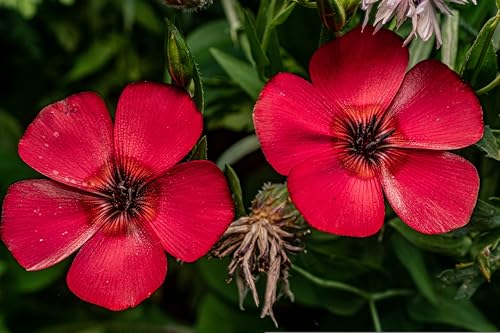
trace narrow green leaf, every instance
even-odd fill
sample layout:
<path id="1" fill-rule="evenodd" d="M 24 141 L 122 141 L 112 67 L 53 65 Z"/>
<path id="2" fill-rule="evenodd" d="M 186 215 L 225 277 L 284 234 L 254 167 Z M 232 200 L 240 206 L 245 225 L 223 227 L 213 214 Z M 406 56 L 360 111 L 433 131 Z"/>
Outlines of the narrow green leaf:
<path id="1" fill-rule="evenodd" d="M 286 20 L 291 14 L 295 8 L 296 7 L 296 3 L 295 2 L 291 2 L 291 3 L 285 5 L 273 18 L 269 25 L 272 27 L 276 27 L 279 25 L 283 24 Z"/>
<path id="2" fill-rule="evenodd" d="M 394 249 L 394 252 L 400 261 L 407 270 L 412 278 L 415 284 L 423 295 L 424 295 L 430 303 L 437 304 L 437 296 L 434 290 L 432 281 L 428 273 L 421 251 L 398 234 L 394 234 L 391 238 L 391 243 Z"/>
<path id="3" fill-rule="evenodd" d="M 217 165 L 221 168 L 228 164 L 234 164 L 242 158 L 247 155 L 259 149 L 260 148 L 260 144 L 255 134 L 253 134 L 243 138 L 232 145 L 223 152 L 220 156 L 217 161 Z"/>
<path id="4" fill-rule="evenodd" d="M 478 200 L 475 208 L 472 215 L 470 224 L 467 226 L 470 228 L 476 229 L 480 231 L 486 231 L 500 227 L 500 209 L 494 206 L 489 203 L 482 200 Z"/>
<path id="5" fill-rule="evenodd" d="M 116 35 L 112 35 L 106 39 L 94 41 L 90 47 L 76 59 L 75 63 L 66 76 L 66 81 L 75 81 L 87 76 L 95 73 L 110 61 L 119 51 L 122 41 L 121 37 Z"/>
<path id="6" fill-rule="evenodd" d="M 453 299 L 460 300 L 466 300 L 471 298 L 477 290 L 485 281 L 485 280 L 477 266 L 478 265 L 474 265 L 469 267 L 463 268 L 448 269 L 439 274 L 438 278 L 446 285 L 454 285 L 459 284 L 459 286 Z"/>
<path id="7" fill-rule="evenodd" d="M 193 149 L 188 159 L 189 161 L 194 160 L 207 160 L 207 138 L 205 134 L 203 137 L 199 139 L 198 143 L 196 145 Z"/>
<path id="8" fill-rule="evenodd" d="M 441 49 L 441 61 L 445 64 L 452 69 L 455 69 L 455 65 L 458 48 L 459 23 L 460 19 L 460 15 L 458 10 L 451 9 L 451 15 L 445 15 L 442 26 L 442 39 L 443 43 Z"/>
<path id="9" fill-rule="evenodd" d="M 253 16 L 249 10 L 244 10 L 245 20 L 244 25 L 245 31 L 248 41 L 250 48 L 251 54 L 256 66 L 260 77 L 264 79 L 264 72 L 265 68 L 269 63 L 269 61 L 263 50 L 260 42 L 258 38 L 256 30 Z"/>
<path id="10" fill-rule="evenodd" d="M 472 242 L 470 238 L 465 236 L 459 237 L 455 237 L 443 235 L 427 235 L 419 233 L 408 226 L 398 218 L 389 221 L 389 225 L 393 227 L 403 236 L 409 241 L 419 248 L 429 251 L 446 255 L 461 257 L 467 254 Z"/>
<path id="11" fill-rule="evenodd" d="M 235 206 L 235 219 L 246 215 L 246 211 L 244 206 L 241 186 L 239 178 L 234 170 L 230 165 L 226 165 L 224 171 L 226 176 L 228 180 L 229 187 L 231 191 L 233 199 Z"/>
<path id="12" fill-rule="evenodd" d="M 426 42 L 418 38 L 414 39 L 411 43 L 409 49 L 410 57 L 409 64 L 409 68 L 411 68 L 418 63 L 424 60 L 429 58 L 434 46 L 434 40 L 435 38 L 434 35 Z"/>
<path id="13" fill-rule="evenodd" d="M 467 53 L 460 72 L 462 77 L 472 85 L 475 89 L 480 88 L 487 84 L 495 78 L 498 70 L 497 59 L 495 51 L 492 44 L 492 38 L 496 28 L 500 20 L 500 14 L 489 19 L 483 26 L 471 47 Z"/>
<path id="14" fill-rule="evenodd" d="M 251 65 L 217 49 L 210 48 L 210 51 L 217 62 L 234 82 L 240 86 L 254 101 L 258 96 L 264 84 L 258 76 L 258 74 Z"/>
<path id="15" fill-rule="evenodd" d="M 484 132 L 483 136 L 480 141 L 476 143 L 476 146 L 485 152 L 486 152 L 487 156 L 496 160 L 500 161 L 500 150 L 497 139 L 495 135 L 489 126 L 485 126 L 484 128 Z"/>
<path id="16" fill-rule="evenodd" d="M 462 301 L 453 300 L 446 296 L 443 296 L 439 298 L 438 304 L 434 305 L 419 297 L 414 298 L 409 305 L 408 309 L 410 316 L 415 320 L 428 323 L 437 323 L 450 325 L 472 331 L 484 331 L 488 332 L 497 330 L 497 328 L 485 318 L 483 314 L 469 301 L 464 300 Z"/>

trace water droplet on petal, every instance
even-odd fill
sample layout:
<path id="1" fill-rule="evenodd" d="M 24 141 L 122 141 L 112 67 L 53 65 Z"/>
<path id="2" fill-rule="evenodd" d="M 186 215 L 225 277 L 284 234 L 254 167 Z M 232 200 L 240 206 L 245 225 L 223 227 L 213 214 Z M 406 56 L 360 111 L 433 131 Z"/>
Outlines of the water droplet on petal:
<path id="1" fill-rule="evenodd" d="M 45 240 L 42 238 L 40 238 L 39 241 L 42 242 Z"/>
<path id="2" fill-rule="evenodd" d="M 56 130 L 54 133 L 53 131 L 53 135 L 55 138 L 59 137 L 59 134 Z"/>
<path id="3" fill-rule="evenodd" d="M 65 231 L 60 235 L 64 236 L 68 234 L 68 231 Z"/>
<path id="4" fill-rule="evenodd" d="M 47 143 L 44 144 L 45 147 L 49 147 L 49 144 Z"/>
<path id="5" fill-rule="evenodd" d="M 55 170 L 51 171 L 57 176 L 59 173 L 59 171 Z"/>

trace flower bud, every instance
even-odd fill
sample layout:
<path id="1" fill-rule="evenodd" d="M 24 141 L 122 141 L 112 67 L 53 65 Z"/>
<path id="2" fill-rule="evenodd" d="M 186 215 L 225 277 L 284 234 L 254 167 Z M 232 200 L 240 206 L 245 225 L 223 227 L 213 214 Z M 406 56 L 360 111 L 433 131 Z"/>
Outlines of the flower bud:
<path id="1" fill-rule="evenodd" d="M 359 0 L 317 0 L 317 6 L 323 25 L 333 32 L 338 32 L 342 30 L 352 17 L 360 2 Z"/>
<path id="2" fill-rule="evenodd" d="M 188 87 L 194 75 L 194 64 L 187 45 L 182 36 L 174 24 L 167 20 L 167 34 L 165 44 L 165 49 L 167 61 L 167 68 L 174 85 L 184 88 Z"/>
<path id="3" fill-rule="evenodd" d="M 243 309 L 243 301 L 249 289 L 252 293 L 255 304 L 259 306 L 259 298 L 254 280 L 261 274 L 267 275 L 267 279 L 264 304 L 261 313 L 261 318 L 269 315 L 277 327 L 272 308 L 277 298 L 277 289 L 279 283 L 284 294 L 293 300 L 293 295 L 289 287 L 288 278 L 288 271 L 291 264 L 288 254 L 295 254 L 305 251 L 301 244 L 301 240 L 309 231 L 302 217 L 291 201 L 285 184 L 265 184 L 253 201 L 251 213 L 247 216 L 243 216 L 231 224 L 219 242 L 212 250 L 211 255 L 220 258 L 228 256 L 233 256 L 228 268 L 230 279 L 235 275 L 240 299 L 240 308 Z"/>

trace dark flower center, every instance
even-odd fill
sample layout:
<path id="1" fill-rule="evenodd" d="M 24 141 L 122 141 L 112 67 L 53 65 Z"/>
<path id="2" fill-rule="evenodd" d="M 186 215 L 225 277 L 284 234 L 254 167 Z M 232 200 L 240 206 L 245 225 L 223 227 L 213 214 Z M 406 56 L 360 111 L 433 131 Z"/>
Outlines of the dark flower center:
<path id="1" fill-rule="evenodd" d="M 388 128 L 383 128 L 381 121 L 378 120 L 377 116 L 372 116 L 370 120 L 366 122 L 357 122 L 349 121 L 346 127 L 347 133 L 347 148 L 349 152 L 364 158 L 367 162 L 374 163 L 378 162 L 379 158 L 381 157 L 380 152 L 384 151 L 387 147 L 387 141 L 394 132 L 394 129 Z"/>
<path id="2" fill-rule="evenodd" d="M 336 146 L 340 163 L 346 168 L 359 175 L 369 177 L 373 176 L 375 171 L 382 162 L 389 162 L 389 156 L 392 144 L 394 140 L 392 136 L 395 131 L 394 125 L 391 120 L 377 115 L 373 115 L 368 117 L 361 117 L 357 118 L 346 116 L 344 119 L 340 118 L 335 128 L 338 138 Z"/>
<path id="3" fill-rule="evenodd" d="M 129 211 L 136 210 L 136 197 L 138 190 L 137 186 L 129 184 L 125 181 L 121 181 L 115 187 L 112 194 L 112 198 L 111 202 L 114 208 L 118 211 Z"/>
<path id="4" fill-rule="evenodd" d="M 147 186 L 145 181 L 134 179 L 122 171 L 117 170 L 114 175 L 113 180 L 108 189 L 105 193 L 107 198 L 107 210 L 110 218 L 116 215 L 126 214 L 127 217 L 134 217 L 140 214 L 147 204 Z"/>

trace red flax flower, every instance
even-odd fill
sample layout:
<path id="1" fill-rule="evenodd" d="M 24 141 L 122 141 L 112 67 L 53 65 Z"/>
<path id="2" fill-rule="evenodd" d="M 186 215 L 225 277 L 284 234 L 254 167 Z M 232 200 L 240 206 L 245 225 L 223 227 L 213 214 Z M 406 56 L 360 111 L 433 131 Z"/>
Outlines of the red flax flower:
<path id="1" fill-rule="evenodd" d="M 258 137 L 267 160 L 279 173 L 288 176 L 288 187 L 292 201 L 310 224 L 320 230 L 340 235 L 362 237 L 371 235 L 380 230 L 384 220 L 384 193 L 392 207 L 405 223 L 419 232 L 430 234 L 441 233 L 463 226 L 468 222 L 478 194 L 479 180 L 476 169 L 467 160 L 442 150 L 463 148 L 479 140 L 483 132 L 482 113 L 480 105 L 472 90 L 453 72 L 444 65 L 434 60 L 423 61 L 407 72 L 408 52 L 397 35 L 384 29 L 373 36 L 373 28 L 367 28 L 363 34 L 357 29 L 325 45 L 315 52 L 311 60 L 309 70 L 312 83 L 289 73 L 279 73 L 265 86 L 254 109 L 254 121 Z"/>
<path id="2" fill-rule="evenodd" d="M 72 264 L 67 277 L 68 287 L 83 300 L 114 310 L 120 310 L 135 306 L 148 297 L 162 284 L 166 275 L 167 263 L 164 251 L 184 261 L 191 262 L 206 254 L 224 232 L 233 218 L 232 200 L 224 176 L 211 161 L 192 161 L 176 165 L 192 148 L 202 131 L 202 117 L 188 95 L 183 91 L 174 87 L 155 83 L 132 83 L 125 88 L 118 102 L 114 128 L 105 104 L 99 96 L 90 92 L 81 93 L 45 107 L 27 130 L 19 145 L 19 154 L 26 163 L 53 180 L 29 180 L 16 183 L 9 188 L 3 207 L 1 237 L 18 262 L 28 270 L 37 270 L 52 266 L 70 255 L 81 247 Z"/>

